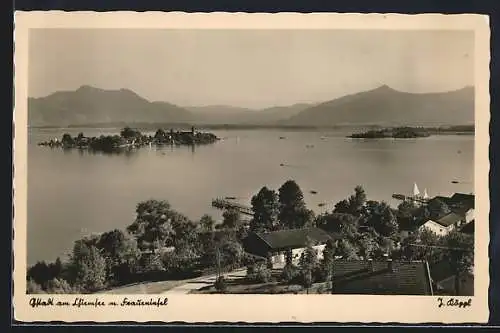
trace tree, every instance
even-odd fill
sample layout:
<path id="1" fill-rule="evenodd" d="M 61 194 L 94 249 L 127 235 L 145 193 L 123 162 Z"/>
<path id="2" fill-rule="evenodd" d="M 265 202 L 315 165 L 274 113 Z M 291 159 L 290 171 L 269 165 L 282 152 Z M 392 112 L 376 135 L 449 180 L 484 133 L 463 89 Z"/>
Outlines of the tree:
<path id="1" fill-rule="evenodd" d="M 357 235 L 355 242 L 357 244 L 359 255 L 365 258 L 371 258 L 376 257 L 380 250 L 379 244 L 377 242 L 377 237 L 376 232 L 372 230 L 372 231 Z"/>
<path id="2" fill-rule="evenodd" d="M 42 262 L 37 262 L 36 264 L 29 268 L 27 273 L 28 279 L 32 280 L 35 283 L 41 286 L 42 286 L 47 282 L 53 278 L 50 271 L 49 266 L 44 262 L 46 261 L 40 261 Z"/>
<path id="3" fill-rule="evenodd" d="M 241 213 L 236 209 L 228 209 L 223 212 L 223 219 L 222 228 L 234 229 L 240 225 L 241 223 Z"/>
<path id="4" fill-rule="evenodd" d="M 165 271 L 165 268 L 164 261 L 160 253 L 150 253 L 146 254 L 143 254 L 140 259 L 139 264 L 140 271 L 143 273 L 154 273 L 161 272 Z"/>
<path id="5" fill-rule="evenodd" d="M 258 283 L 264 283 L 269 282 L 272 276 L 271 271 L 266 265 L 264 262 L 257 262 L 247 267 L 247 272 L 246 279 L 251 282 Z"/>
<path id="6" fill-rule="evenodd" d="M 356 248 L 354 247 L 352 243 L 344 239 L 340 240 L 339 239 L 337 246 L 335 250 L 335 256 L 339 256 L 346 260 L 358 260 L 359 258 L 356 252 Z"/>
<path id="7" fill-rule="evenodd" d="M 211 232 L 215 229 L 214 228 L 216 222 L 210 215 L 206 214 L 200 218 L 200 222 L 199 223 L 203 231 L 204 230 L 206 232 Z"/>
<path id="8" fill-rule="evenodd" d="M 136 237 L 140 249 L 148 249 L 155 251 L 164 246 L 173 245 L 173 242 L 175 233 L 173 225 L 187 222 L 187 218 L 171 209 L 169 203 L 165 201 L 151 200 L 138 203 L 136 210 L 136 218 L 132 225 L 127 227 L 127 231 Z"/>
<path id="9" fill-rule="evenodd" d="M 47 292 L 51 294 L 69 294 L 77 292 L 79 290 L 75 290 L 68 282 L 63 279 L 59 279 L 55 278 L 56 279 L 53 279 L 47 283 Z"/>
<path id="10" fill-rule="evenodd" d="M 116 229 L 111 231 L 103 233 L 100 237 L 96 245 L 106 260 L 108 280 L 114 280 L 117 282 L 125 282 L 134 274 L 141 254 L 136 240 L 120 230 Z"/>
<path id="11" fill-rule="evenodd" d="M 381 216 L 380 223 L 379 227 L 377 231 L 383 236 L 388 237 L 394 235 L 398 230 L 398 226 L 396 218 L 393 213 L 391 207 L 384 209 Z"/>
<path id="12" fill-rule="evenodd" d="M 140 134 L 139 132 L 134 130 L 127 126 L 128 127 L 123 128 L 120 132 L 120 136 L 126 139 L 128 139 L 136 137 Z"/>
<path id="13" fill-rule="evenodd" d="M 310 240 L 308 240 L 307 246 L 302 254 L 300 258 L 299 265 L 302 277 L 302 284 L 304 288 L 309 289 L 313 282 L 313 272 L 316 267 L 318 263 L 317 252 L 314 248 Z"/>
<path id="14" fill-rule="evenodd" d="M 162 129 L 158 129 L 155 134 L 154 137 L 156 140 L 160 140 L 160 141 L 164 140 L 166 136 L 166 132 Z"/>
<path id="15" fill-rule="evenodd" d="M 415 203 L 411 200 L 405 200 L 399 204 L 397 208 L 397 216 L 398 224 L 400 228 L 411 229 L 415 229 L 416 225 L 415 226 L 415 221 L 418 216 L 418 208 Z"/>
<path id="16" fill-rule="evenodd" d="M 366 206 L 365 219 L 365 224 L 370 227 L 372 227 L 380 234 L 387 237 L 393 235 L 398 229 L 397 221 L 391 208 L 388 204 L 384 202 L 368 201 Z"/>
<path id="17" fill-rule="evenodd" d="M 266 187 L 262 187 L 258 193 L 252 197 L 251 202 L 252 208 L 254 215 L 250 225 L 250 230 L 257 232 L 263 232 L 272 230 L 277 221 L 277 219 L 279 212 L 279 204 L 277 195 L 275 191 L 271 190 Z"/>
<path id="18" fill-rule="evenodd" d="M 301 228 L 307 226 L 312 222 L 313 214 L 311 211 L 306 208 L 302 191 L 295 181 L 291 180 L 287 180 L 279 189 L 279 201 L 280 209 L 278 217 L 281 227 L 290 229 L 295 228 Z"/>
<path id="19" fill-rule="evenodd" d="M 84 290 L 92 292 L 100 289 L 105 286 L 106 278 L 106 261 L 95 246 L 88 246 L 82 239 L 75 242 L 71 258 L 71 261 L 75 271 L 76 279 L 76 285 Z"/>
<path id="20" fill-rule="evenodd" d="M 232 240 L 228 239 L 220 243 L 218 247 L 220 256 L 220 262 L 222 267 L 227 268 L 231 270 L 239 266 L 244 255 L 244 251 L 242 246 L 239 242 Z"/>
<path id="21" fill-rule="evenodd" d="M 357 218 L 351 214 L 343 213 L 339 213 L 333 212 L 335 213 L 321 215 L 317 218 L 316 225 L 326 231 L 331 232 L 335 232 L 339 233 L 341 232 L 350 230 L 350 231 L 354 232 L 356 228 Z"/>
<path id="22" fill-rule="evenodd" d="M 355 187 L 355 193 L 349 197 L 348 201 L 349 207 L 349 213 L 353 215 L 358 216 L 361 214 L 367 198 L 364 190 L 363 187 L 359 185 Z"/>
<path id="23" fill-rule="evenodd" d="M 336 204 L 335 203 L 334 209 L 334 213 L 345 214 L 350 214 L 350 205 L 348 200 L 344 199 L 345 200 L 342 200 Z"/>
<path id="24" fill-rule="evenodd" d="M 433 246 L 440 245 L 441 241 L 440 237 L 435 233 L 425 228 L 412 233 L 402 241 L 402 254 L 406 259 L 411 260 L 420 260 L 435 261 L 432 259 L 440 257 L 440 249 L 434 249 L 431 247 L 425 247 L 428 246 Z"/>
<path id="25" fill-rule="evenodd" d="M 445 215 L 450 213 L 451 211 L 447 204 L 441 200 L 437 198 L 434 198 L 427 203 L 426 209 L 428 212 L 430 218 L 435 218 L 433 219 L 439 218 Z"/>
<path id="26" fill-rule="evenodd" d="M 62 139 L 61 141 L 63 145 L 67 145 L 70 146 L 74 144 L 74 140 L 70 134 L 66 133 L 64 135 L 63 133 Z"/>
<path id="27" fill-rule="evenodd" d="M 470 273 L 473 267 L 474 261 L 474 240 L 473 236 L 461 233 L 455 230 L 445 236 L 444 241 L 445 246 L 451 248 L 445 251 L 445 257 L 449 262 L 455 276 L 455 292 L 458 297 L 461 293 L 460 285 L 461 283 L 461 276 L 465 273 Z"/>
<path id="28" fill-rule="evenodd" d="M 29 294 L 42 294 L 46 292 L 43 289 L 40 284 L 36 283 L 33 279 L 29 278 L 28 279 L 27 284 L 27 288 L 26 293 Z"/>
<path id="29" fill-rule="evenodd" d="M 323 257 L 320 264 L 321 264 L 322 277 L 324 281 L 330 281 L 332 277 L 333 267 L 334 265 L 335 249 L 336 251 L 334 241 L 330 240 L 326 243 L 324 250 L 323 251 Z"/>

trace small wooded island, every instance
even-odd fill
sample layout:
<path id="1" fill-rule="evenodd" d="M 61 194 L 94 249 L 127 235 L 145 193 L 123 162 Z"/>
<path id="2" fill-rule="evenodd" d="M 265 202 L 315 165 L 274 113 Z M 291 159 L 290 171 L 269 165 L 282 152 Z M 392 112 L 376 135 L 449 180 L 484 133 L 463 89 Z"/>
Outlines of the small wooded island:
<path id="1" fill-rule="evenodd" d="M 378 130 L 371 130 L 361 133 L 354 133 L 347 137 L 352 138 L 370 138 L 368 139 L 375 138 L 413 138 L 426 137 L 430 136 L 429 132 L 423 129 L 412 128 L 408 127 L 403 127 L 399 128 L 390 128 Z"/>
<path id="2" fill-rule="evenodd" d="M 351 134 L 348 138 L 361 138 L 366 139 L 389 138 L 417 138 L 428 137 L 431 135 L 444 135 L 448 134 L 465 135 L 472 135 L 475 133 L 475 129 L 474 125 L 458 125 L 460 126 L 437 127 L 399 127 L 370 130 L 360 133 Z"/>
<path id="3" fill-rule="evenodd" d="M 121 130 L 119 135 L 102 135 L 98 137 L 86 137 L 83 133 L 79 133 L 78 136 L 74 137 L 67 133 L 63 134 L 61 139 L 53 139 L 48 141 L 40 142 L 40 146 L 58 147 L 68 149 L 87 149 L 95 151 L 108 152 L 120 152 L 128 149 L 137 148 L 148 145 L 193 145 L 210 144 L 215 142 L 220 139 L 215 134 L 196 131 L 194 127 L 189 131 L 175 131 L 172 129 L 168 132 L 162 129 L 157 130 L 154 136 L 143 134 L 139 131 L 128 127 Z"/>

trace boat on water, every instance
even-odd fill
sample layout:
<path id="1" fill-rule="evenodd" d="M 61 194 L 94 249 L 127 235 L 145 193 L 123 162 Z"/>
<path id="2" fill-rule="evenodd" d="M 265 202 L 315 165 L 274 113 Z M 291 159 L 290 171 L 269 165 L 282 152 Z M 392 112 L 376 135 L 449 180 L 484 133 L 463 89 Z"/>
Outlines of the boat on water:
<path id="1" fill-rule="evenodd" d="M 311 190 L 310 193 L 313 194 L 317 194 L 318 192 L 314 190 Z"/>
<path id="2" fill-rule="evenodd" d="M 403 201 L 409 200 L 413 201 L 422 202 L 426 202 L 429 198 L 429 196 L 426 187 L 422 195 L 420 191 L 417 184 L 415 183 L 414 182 L 412 193 L 409 195 L 400 194 L 396 193 L 392 195 L 392 198 Z"/>
<path id="3" fill-rule="evenodd" d="M 282 136 L 280 136 L 279 139 L 286 139 L 286 137 Z"/>
<path id="4" fill-rule="evenodd" d="M 318 206 L 321 207 L 325 206 L 327 204 L 325 203 L 319 203 Z"/>
<path id="5" fill-rule="evenodd" d="M 414 183 L 413 190 L 413 195 L 414 197 L 418 197 L 420 194 L 419 188 L 418 187 L 416 183 Z"/>
<path id="6" fill-rule="evenodd" d="M 235 200 L 238 198 L 233 196 L 232 196 L 228 196 L 224 198 L 227 200 Z"/>

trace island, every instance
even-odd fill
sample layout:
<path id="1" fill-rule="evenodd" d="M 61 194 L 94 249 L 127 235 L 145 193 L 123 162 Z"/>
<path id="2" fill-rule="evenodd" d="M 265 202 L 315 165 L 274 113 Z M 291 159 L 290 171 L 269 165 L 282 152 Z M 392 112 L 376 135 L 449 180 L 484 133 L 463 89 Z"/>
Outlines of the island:
<path id="1" fill-rule="evenodd" d="M 396 127 L 377 129 L 371 129 L 367 131 L 359 133 L 355 133 L 346 137 L 351 138 L 374 139 L 385 138 L 419 138 L 428 137 L 432 135 L 474 135 L 475 131 L 475 125 L 457 125 L 455 126 L 427 127 L 411 127 L 407 126 L 403 127 Z"/>
<path id="2" fill-rule="evenodd" d="M 426 137 L 430 136 L 429 132 L 422 128 L 402 127 L 397 128 L 387 128 L 379 130 L 370 130 L 365 132 L 359 133 L 354 133 L 347 137 L 351 138 L 366 138 L 370 139 L 381 138 L 415 138 Z"/>
<path id="3" fill-rule="evenodd" d="M 38 145 L 42 146 L 55 147 L 67 149 L 85 149 L 110 153 L 115 152 L 119 152 L 135 148 L 154 145 L 158 146 L 165 145 L 201 145 L 214 143 L 220 139 L 215 135 L 216 134 L 196 131 L 193 126 L 190 131 L 179 131 L 158 129 L 154 135 L 146 135 L 135 129 L 126 127 L 121 130 L 119 135 L 103 135 L 96 137 L 88 137 L 81 133 L 74 137 L 67 133 L 63 134 L 62 139 L 52 139 L 48 141 L 40 142 Z"/>

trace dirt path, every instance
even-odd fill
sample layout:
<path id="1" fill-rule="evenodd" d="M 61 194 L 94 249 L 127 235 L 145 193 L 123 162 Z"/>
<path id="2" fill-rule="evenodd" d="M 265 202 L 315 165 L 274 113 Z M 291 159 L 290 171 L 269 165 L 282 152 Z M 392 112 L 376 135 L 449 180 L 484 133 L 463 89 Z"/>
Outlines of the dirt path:
<path id="1" fill-rule="evenodd" d="M 164 292 L 164 294 L 187 294 L 194 290 L 196 290 L 213 285 L 216 279 L 216 275 L 206 276 L 190 280 L 185 283 L 172 288 Z M 246 268 L 235 270 L 229 273 L 225 273 L 224 277 L 229 280 L 233 279 L 237 279 L 245 277 L 246 273 Z"/>

